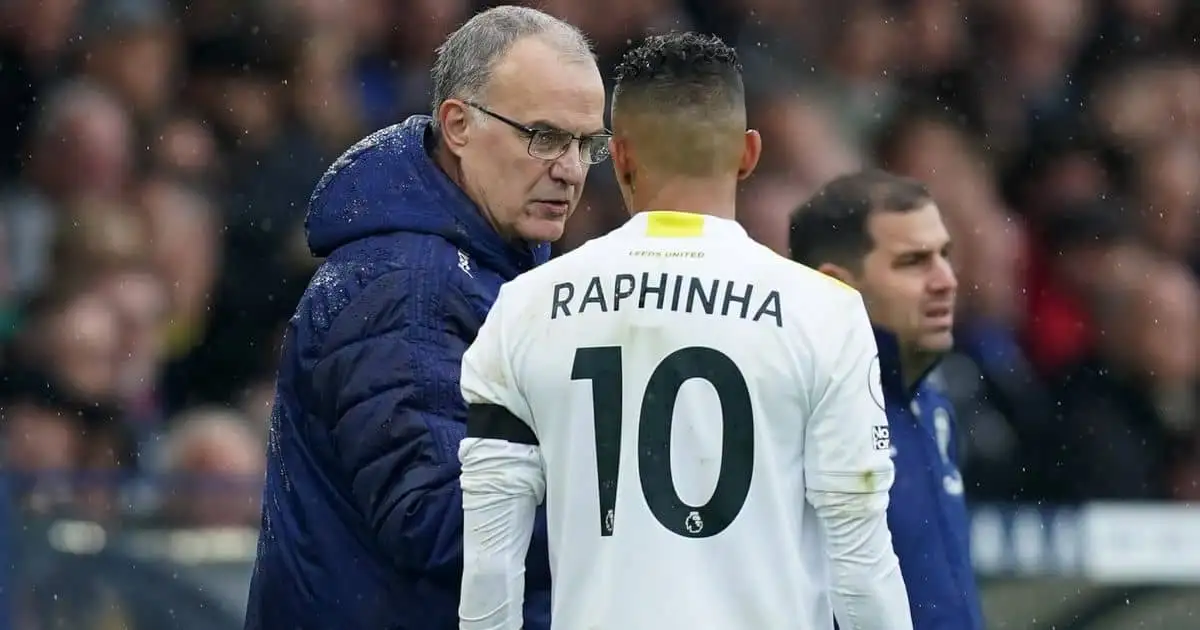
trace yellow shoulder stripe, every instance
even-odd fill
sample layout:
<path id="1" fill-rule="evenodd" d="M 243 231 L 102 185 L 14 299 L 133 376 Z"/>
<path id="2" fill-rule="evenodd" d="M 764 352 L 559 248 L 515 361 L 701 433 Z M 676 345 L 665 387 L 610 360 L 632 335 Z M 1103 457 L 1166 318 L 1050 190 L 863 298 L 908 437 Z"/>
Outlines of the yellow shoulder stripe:
<path id="1" fill-rule="evenodd" d="M 823 273 L 819 273 L 822 277 L 844 289 L 858 294 L 858 290 L 851 286 L 847 284 L 838 278 L 834 276 Z"/>

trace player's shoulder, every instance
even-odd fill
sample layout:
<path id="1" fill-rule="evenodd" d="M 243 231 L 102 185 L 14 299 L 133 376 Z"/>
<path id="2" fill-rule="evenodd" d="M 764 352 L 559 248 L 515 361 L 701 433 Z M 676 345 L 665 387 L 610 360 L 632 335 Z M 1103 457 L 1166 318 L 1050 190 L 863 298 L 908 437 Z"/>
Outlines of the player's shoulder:
<path id="1" fill-rule="evenodd" d="M 863 299 L 859 291 L 834 277 L 780 255 L 765 246 L 761 246 L 761 252 L 756 263 L 760 267 L 753 275 L 769 279 L 769 283 L 779 291 L 784 326 L 797 334 L 793 337 L 798 342 L 810 336 L 837 339 L 842 336 L 836 332 L 855 321 L 855 317 L 847 317 L 853 310 L 863 308 Z M 740 264 L 751 264 L 748 255 Z"/>
<path id="2" fill-rule="evenodd" d="M 857 290 L 845 283 L 833 277 L 783 256 L 766 246 L 748 239 L 744 256 L 739 257 L 737 265 L 752 265 L 758 268 L 758 273 L 780 279 L 780 283 L 788 288 L 787 294 L 810 303 L 817 296 L 836 303 L 843 303 L 861 300 L 861 296 Z"/>
<path id="3" fill-rule="evenodd" d="M 861 295 L 858 290 L 834 277 L 802 264 L 785 258 L 779 257 L 786 269 L 781 269 L 781 273 L 787 273 L 801 291 L 807 294 L 815 294 L 823 296 L 828 296 L 838 302 L 850 302 L 862 300 Z"/>

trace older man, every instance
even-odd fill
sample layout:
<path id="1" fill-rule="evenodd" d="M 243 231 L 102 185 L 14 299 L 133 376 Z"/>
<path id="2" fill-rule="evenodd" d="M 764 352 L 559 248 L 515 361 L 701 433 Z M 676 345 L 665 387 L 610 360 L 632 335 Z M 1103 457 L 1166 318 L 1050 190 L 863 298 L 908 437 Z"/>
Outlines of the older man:
<path id="1" fill-rule="evenodd" d="M 579 198 L 589 166 L 607 158 L 603 83 L 586 39 L 576 28 L 536 10 L 504 6 L 478 14 L 448 38 L 435 61 L 433 117 L 417 116 L 367 137 L 338 160 L 315 187 L 307 220 L 309 247 L 325 259 L 292 318 L 282 358 L 272 421 L 260 548 L 245 627 L 264 630 L 344 628 L 455 629 L 462 567 L 462 503 L 456 450 L 465 433 L 466 408 L 459 390 L 460 360 L 504 282 L 548 259 L 548 242 L 559 238 Z M 543 523 L 527 566 L 526 628 L 549 628 L 549 572 Z"/>

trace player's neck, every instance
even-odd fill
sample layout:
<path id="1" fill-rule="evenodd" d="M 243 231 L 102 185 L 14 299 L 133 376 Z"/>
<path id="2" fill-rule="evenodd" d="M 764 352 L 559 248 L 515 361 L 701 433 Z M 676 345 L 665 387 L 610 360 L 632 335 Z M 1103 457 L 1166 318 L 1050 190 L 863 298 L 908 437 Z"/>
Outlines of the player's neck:
<path id="1" fill-rule="evenodd" d="M 632 194 L 633 209 L 637 212 L 659 210 L 666 210 L 699 214 L 734 220 L 736 213 L 736 180 L 732 179 L 728 182 L 709 179 L 674 178 L 669 181 L 648 185 L 640 185 Z"/>

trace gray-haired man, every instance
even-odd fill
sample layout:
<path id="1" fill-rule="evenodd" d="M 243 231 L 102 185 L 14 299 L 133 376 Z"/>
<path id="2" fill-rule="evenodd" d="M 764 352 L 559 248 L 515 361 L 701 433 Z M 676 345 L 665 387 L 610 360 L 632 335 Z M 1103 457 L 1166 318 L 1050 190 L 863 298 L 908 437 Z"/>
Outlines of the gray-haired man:
<path id="1" fill-rule="evenodd" d="M 465 433 L 466 408 L 459 390 L 460 360 L 504 282 L 548 259 L 548 242 L 559 238 L 581 194 L 588 167 L 607 157 L 603 83 L 586 39 L 576 28 L 536 10 L 504 6 L 476 15 L 445 41 L 433 69 L 433 117 L 419 116 L 371 135 L 350 149 L 316 185 L 306 223 L 312 253 L 326 258 L 291 320 L 280 368 L 270 442 L 262 531 L 245 627 L 255 630 L 350 628 L 432 630 L 456 629 L 462 566 L 463 517 L 457 448 Z M 549 629 L 549 573 L 543 520 L 531 548 L 524 601 L 528 630 Z"/>

